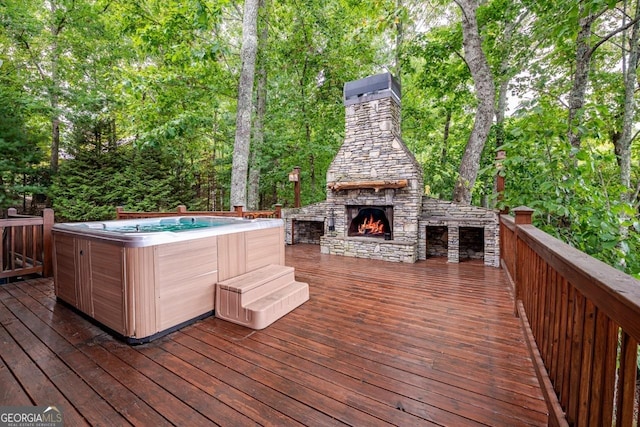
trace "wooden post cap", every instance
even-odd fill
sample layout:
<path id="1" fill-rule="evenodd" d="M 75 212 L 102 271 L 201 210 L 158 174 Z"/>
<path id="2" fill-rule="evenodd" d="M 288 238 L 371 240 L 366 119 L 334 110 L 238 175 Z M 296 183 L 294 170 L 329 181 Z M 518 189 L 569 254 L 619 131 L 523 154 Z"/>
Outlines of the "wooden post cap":
<path id="1" fill-rule="evenodd" d="M 532 217 L 534 210 L 528 207 L 524 206 L 520 206 L 512 210 L 515 214 L 515 224 L 532 224 Z"/>

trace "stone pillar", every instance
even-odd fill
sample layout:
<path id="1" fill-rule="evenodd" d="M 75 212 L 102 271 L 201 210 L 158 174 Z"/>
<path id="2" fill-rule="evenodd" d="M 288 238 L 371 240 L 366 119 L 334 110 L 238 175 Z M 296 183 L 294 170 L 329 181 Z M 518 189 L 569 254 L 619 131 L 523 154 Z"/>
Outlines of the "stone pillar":
<path id="1" fill-rule="evenodd" d="M 485 225 L 484 230 L 484 238 L 485 242 L 484 249 L 484 264 L 489 266 L 496 267 L 500 267 L 500 258 L 499 235 L 499 228 L 497 225 L 492 227 Z"/>
<path id="2" fill-rule="evenodd" d="M 453 263 L 459 263 L 459 226 L 455 226 L 449 225 L 448 228 L 448 262 Z"/>

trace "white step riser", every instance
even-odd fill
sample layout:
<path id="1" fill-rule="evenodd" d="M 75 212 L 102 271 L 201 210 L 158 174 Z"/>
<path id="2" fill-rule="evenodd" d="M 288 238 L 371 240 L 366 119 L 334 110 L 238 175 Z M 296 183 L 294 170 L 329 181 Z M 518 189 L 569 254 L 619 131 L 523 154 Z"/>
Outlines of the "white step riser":
<path id="1" fill-rule="evenodd" d="M 296 302 L 296 298 L 308 297 L 308 287 L 305 283 L 297 282 L 292 282 L 280 290 L 264 296 L 264 297 L 244 307 L 249 310 L 256 312 L 259 312 L 271 310 L 278 305 L 283 305 L 285 301 L 290 301 L 294 305 Z"/>
<path id="2" fill-rule="evenodd" d="M 277 291 L 285 287 L 289 284 L 296 280 L 293 271 L 283 276 L 274 279 L 260 286 L 242 294 L 242 305 L 245 307 L 253 302 L 262 298 L 267 295 Z"/>
<path id="3" fill-rule="evenodd" d="M 261 286 L 282 276 L 290 275 L 292 278 L 294 274 L 294 269 L 291 267 L 279 265 L 269 265 L 230 279 L 225 280 L 219 283 L 221 288 L 241 293 L 245 293 L 249 292 L 253 289 Z"/>

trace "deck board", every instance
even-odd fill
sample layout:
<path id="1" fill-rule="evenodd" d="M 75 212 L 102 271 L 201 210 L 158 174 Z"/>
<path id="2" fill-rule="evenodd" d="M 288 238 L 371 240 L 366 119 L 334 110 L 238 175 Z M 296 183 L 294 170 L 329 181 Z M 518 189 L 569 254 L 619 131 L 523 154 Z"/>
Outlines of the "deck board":
<path id="1" fill-rule="evenodd" d="M 524 341 L 518 319 L 514 317 L 512 297 L 502 271 L 473 262 L 449 265 L 443 258 L 404 264 L 322 255 L 316 245 L 297 245 L 286 248 L 286 264 L 296 268 L 296 279 L 310 284 L 310 300 L 264 330 L 255 331 L 211 317 L 146 345 L 129 346 L 111 337 L 107 332 L 56 301 L 51 279 L 34 279 L 0 286 L 0 405 L 55 405 L 62 409 L 67 425 L 99 424 L 120 425 L 351 425 L 546 426 L 546 409 Z"/>

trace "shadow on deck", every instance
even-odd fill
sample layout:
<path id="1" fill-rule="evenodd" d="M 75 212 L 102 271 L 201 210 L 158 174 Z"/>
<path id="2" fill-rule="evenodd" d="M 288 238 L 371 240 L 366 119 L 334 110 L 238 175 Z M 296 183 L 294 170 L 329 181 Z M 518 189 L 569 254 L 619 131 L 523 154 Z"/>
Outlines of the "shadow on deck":
<path id="1" fill-rule="evenodd" d="M 116 425 L 326 425 L 448 425 L 492 425 L 496 426 L 547 425 L 547 411 L 518 320 L 513 314 L 514 304 L 503 271 L 473 262 L 449 265 L 445 259 L 433 259 L 412 264 L 400 264 L 319 254 L 318 245 L 295 245 L 286 248 L 286 264 L 296 267 L 296 279 L 310 283 L 310 301 L 267 328 L 258 332 L 211 317 L 148 344 L 133 347 L 123 344 L 55 300 L 52 279 L 36 279 L 0 286 L 0 405 L 54 405 L 62 410 L 67 425 L 97 424 Z"/>

